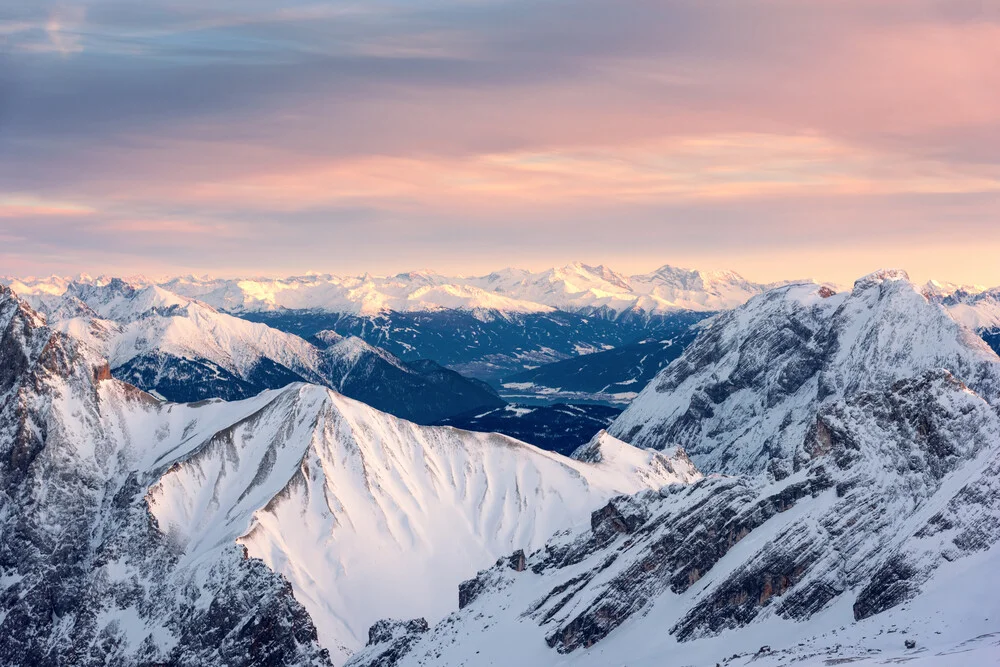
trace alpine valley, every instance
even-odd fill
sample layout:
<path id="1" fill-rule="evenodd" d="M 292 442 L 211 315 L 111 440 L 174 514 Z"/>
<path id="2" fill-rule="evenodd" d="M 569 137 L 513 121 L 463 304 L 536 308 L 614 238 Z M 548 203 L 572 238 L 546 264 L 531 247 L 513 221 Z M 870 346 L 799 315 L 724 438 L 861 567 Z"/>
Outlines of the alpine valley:
<path id="1" fill-rule="evenodd" d="M 422 271 L 389 277 L 312 275 L 283 279 L 5 278 L 0 286 L 0 665 L 458 666 L 751 665 L 993 665 L 1000 653 L 1000 405 L 1000 291 L 934 282 L 918 287 L 901 270 L 878 270 L 846 288 L 806 281 L 759 285 L 734 274 L 672 268 L 627 277 L 602 266 L 573 265 L 536 273 L 510 269 L 479 277 L 449 277 Z"/>

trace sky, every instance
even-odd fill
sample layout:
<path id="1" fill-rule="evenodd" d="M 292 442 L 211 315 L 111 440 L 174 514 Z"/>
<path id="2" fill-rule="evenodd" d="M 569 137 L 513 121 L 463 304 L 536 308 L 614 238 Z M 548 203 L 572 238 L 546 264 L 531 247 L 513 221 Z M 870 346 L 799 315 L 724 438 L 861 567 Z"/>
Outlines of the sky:
<path id="1" fill-rule="evenodd" d="M 510 266 L 537 269 L 579 260 L 637 273 L 666 263 L 699 268 L 731 268 L 760 281 L 802 276 L 844 282 L 885 265 L 906 268 L 913 277 L 1000 286 L 1000 0 L 379 0 L 320 2 L 269 0 L 79 0 L 60 4 L 37 0 L 0 2 L 0 274 L 145 273 L 268 274 L 394 272 L 422 268 L 469 274 Z"/>

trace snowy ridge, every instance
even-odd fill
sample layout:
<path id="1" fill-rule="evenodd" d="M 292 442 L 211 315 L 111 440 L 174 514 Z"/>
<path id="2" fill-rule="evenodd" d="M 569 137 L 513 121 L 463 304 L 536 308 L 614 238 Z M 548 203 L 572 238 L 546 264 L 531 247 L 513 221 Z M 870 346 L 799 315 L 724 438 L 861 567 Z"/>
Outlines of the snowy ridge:
<path id="1" fill-rule="evenodd" d="M 581 312 L 604 310 L 619 313 L 627 311 L 664 312 L 678 310 L 715 311 L 735 307 L 768 286 L 748 281 L 731 271 L 708 272 L 665 266 L 647 274 L 625 276 L 605 267 L 574 263 L 564 267 L 535 272 L 509 268 L 480 277 L 445 276 L 422 270 L 390 276 L 341 277 L 323 273 L 276 279 L 247 278 L 227 279 L 187 276 L 157 282 L 139 277 L 129 279 L 135 284 L 156 284 L 171 292 L 196 299 L 228 312 L 249 312 L 288 309 L 372 315 L 385 311 L 408 312 L 447 309 L 508 313 L 543 313 L 558 310 Z M 1 278 L 25 298 L 63 294 L 72 280 L 60 277 L 48 279 Z M 113 279 L 82 277 L 78 282 L 106 285 Z"/>
<path id="2" fill-rule="evenodd" d="M 0 650 L 5 664 L 36 664 L 32 656 L 47 654 L 64 661 L 71 651 L 84 651 L 83 664 L 178 661 L 185 664 L 242 664 L 250 659 L 245 641 L 257 641 L 284 664 L 324 664 L 313 634 L 338 662 L 362 643 L 368 625 L 396 608 L 435 618 L 454 608 L 457 582 L 510 549 L 538 547 L 554 530 L 585 524 L 591 510 L 614 495 L 685 481 L 662 465 L 649 471 L 624 452 L 599 463 L 578 462 L 499 435 L 470 433 L 446 427 L 419 427 L 315 385 L 295 384 L 239 402 L 164 403 L 106 376 L 106 365 L 79 341 L 43 327 L 42 319 L 8 294 L 0 302 L 5 332 L 0 350 L 13 355 L 29 350 L 22 383 L 3 390 L 20 391 L 21 401 L 0 403 L 0 452 L 27 450 L 31 456 L 5 456 L 0 464 L 0 486 L 8 502 L 0 523 L 3 534 L 28 537 L 4 541 L 0 627 L 6 636 L 14 619 L 26 624 L 18 643 Z M 58 602 L 58 627 L 49 597 L 19 594 L 56 583 L 85 594 Z M 261 561 L 291 582 L 292 597 Z M 688 478 L 696 474 L 686 463 L 677 462 Z M 61 367 L 44 358 L 47 353 L 65 361 Z M 31 550 L 36 539 L 51 551 Z M 252 637 L 270 627 L 277 635 Z M 237 542 L 252 559 L 241 559 Z"/>
<path id="3" fill-rule="evenodd" d="M 614 495 L 698 478 L 690 463 L 674 472 L 669 459 L 628 453 L 630 447 L 620 442 L 616 456 L 595 464 L 576 462 L 498 435 L 415 426 L 318 387 L 301 385 L 270 394 L 267 406 L 209 443 L 168 473 L 149 491 L 149 505 L 160 526 L 196 560 L 203 551 L 236 541 L 289 580 L 318 627 L 321 643 L 334 652 L 359 648 L 370 625 L 390 612 L 439 618 L 454 608 L 457 581 L 472 575 L 471 563 L 485 564 L 514 549 L 538 547 L 556 530 L 582 524 L 594 507 Z"/>
<path id="4" fill-rule="evenodd" d="M 602 429 L 586 444 L 577 449 L 570 457 L 576 460 L 601 465 L 646 481 L 646 487 L 655 488 L 677 483 L 689 484 L 701 479 L 702 475 L 688 457 L 684 451 L 678 448 L 671 452 L 659 452 L 655 450 L 640 450 L 612 436 Z"/>

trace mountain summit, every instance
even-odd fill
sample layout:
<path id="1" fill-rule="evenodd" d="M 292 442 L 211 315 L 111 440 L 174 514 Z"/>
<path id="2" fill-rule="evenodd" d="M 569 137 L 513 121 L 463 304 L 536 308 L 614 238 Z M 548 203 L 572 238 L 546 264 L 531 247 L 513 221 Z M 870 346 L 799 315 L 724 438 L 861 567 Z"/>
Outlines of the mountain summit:
<path id="1" fill-rule="evenodd" d="M 647 448 L 681 444 L 704 470 L 729 474 L 755 474 L 768 470 L 781 479 L 800 466 L 809 456 L 804 447 L 817 414 L 826 406 L 851 398 L 862 392 L 885 390 L 895 382 L 943 368 L 992 403 L 1000 393 L 998 357 L 975 333 L 955 322 L 941 306 L 924 297 L 903 271 L 884 270 L 859 278 L 850 292 L 835 293 L 814 283 L 776 288 L 704 324 L 696 340 L 646 387 L 609 430 L 616 436 Z"/>

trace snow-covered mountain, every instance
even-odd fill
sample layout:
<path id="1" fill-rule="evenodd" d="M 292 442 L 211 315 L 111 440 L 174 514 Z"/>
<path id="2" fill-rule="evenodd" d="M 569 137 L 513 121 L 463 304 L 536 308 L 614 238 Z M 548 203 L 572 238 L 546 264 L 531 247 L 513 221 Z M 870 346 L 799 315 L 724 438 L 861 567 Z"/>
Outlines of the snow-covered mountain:
<path id="1" fill-rule="evenodd" d="M 585 525 L 591 510 L 618 494 L 700 479 L 687 458 L 639 450 L 603 435 L 593 442 L 587 461 L 568 459 L 499 435 L 475 434 L 444 427 L 419 427 L 315 385 L 295 384 L 238 402 L 165 403 L 109 376 L 108 363 L 84 341 L 46 327 L 43 319 L 5 288 L 0 288 L 0 547 L 0 662 L 6 665 L 135 664 L 319 665 L 339 662 L 362 643 L 362 633 L 377 618 L 397 611 L 437 618 L 454 607 L 457 582 L 503 553 L 539 547 L 554 530 Z"/>
<path id="2" fill-rule="evenodd" d="M 245 278 L 227 279 L 187 276 L 157 281 L 140 277 L 129 278 L 130 283 L 156 284 L 174 293 L 198 299 L 218 309 L 236 313 L 281 310 L 297 310 L 372 316 L 386 311 L 417 312 L 453 309 L 487 313 L 543 313 L 558 310 L 574 312 L 609 311 L 616 314 L 631 310 L 666 312 L 678 310 L 715 311 L 735 307 L 766 288 L 729 271 L 708 272 L 664 266 L 648 274 L 626 276 L 604 267 L 574 263 L 564 267 L 535 272 L 509 268 L 480 277 L 446 276 L 423 270 L 388 276 L 359 276 L 341 277 L 328 274 L 313 274 L 283 278 Z M 61 294 L 72 280 L 61 277 L 46 279 L 3 279 L 20 294 Z M 78 282 L 105 283 L 110 279 L 83 277 Z"/>
<path id="3" fill-rule="evenodd" d="M 205 304 L 155 286 L 140 287 L 115 278 L 106 284 L 70 283 L 62 295 L 37 295 L 32 298 L 56 329 L 87 342 L 108 359 L 114 376 L 173 401 L 192 401 L 213 398 L 235 400 L 252 396 L 263 390 L 303 381 L 322 384 L 396 415 L 426 424 L 473 409 L 490 409 L 504 404 L 492 388 L 428 361 L 407 363 L 355 337 L 328 336 L 315 345 L 297 336 L 223 313 Z"/>
<path id="4" fill-rule="evenodd" d="M 411 424 L 319 386 L 299 382 L 237 402 L 164 403 L 114 378 L 101 354 L 118 333 L 56 331 L 7 289 L 0 289 L 0 633 L 2 664 L 341 664 L 368 666 L 687 664 L 824 665 L 845 660 L 975 665 L 995 663 L 1000 605 L 995 574 L 1000 558 L 1000 358 L 936 296 L 916 288 L 901 271 L 881 271 L 858 280 L 849 292 L 804 283 L 772 289 L 706 322 L 694 340 L 608 429 L 566 458 L 502 436 Z M 98 287 L 60 296 L 57 317 L 120 325 L 130 319 L 126 302 Z M 191 301 L 153 291 L 138 297 L 157 318 L 184 310 Z M 336 333 L 317 336 L 315 350 L 346 344 Z"/>
<path id="5" fill-rule="evenodd" d="M 1000 379 L 995 354 L 975 333 L 952 320 L 940 305 L 927 299 L 902 271 L 883 271 L 858 279 L 851 291 L 839 293 L 811 284 L 779 287 L 707 322 L 697 339 L 637 397 L 610 429 L 613 434 L 635 444 L 657 448 L 680 443 L 703 469 L 733 474 L 769 472 L 780 478 L 799 468 L 811 456 L 806 450 L 819 408 L 864 392 L 883 389 L 895 382 L 943 368 L 991 402 L 1000 394 Z"/>
<path id="6" fill-rule="evenodd" d="M 539 550 L 502 559 L 459 587 L 461 609 L 433 627 L 386 622 L 373 628 L 368 645 L 350 665 L 484 665 L 498 662 L 526 665 L 647 665 L 674 664 L 826 665 L 859 659 L 874 662 L 925 660 L 926 664 L 993 665 L 997 654 L 997 568 L 1000 558 L 1000 419 L 997 408 L 1000 358 L 936 304 L 927 300 L 902 272 L 884 271 L 857 280 L 852 291 L 839 295 L 813 285 L 778 288 L 715 320 L 686 352 L 657 378 L 611 428 L 612 433 L 669 449 L 681 441 L 708 476 L 692 484 L 616 498 L 592 514 L 590 527 L 557 535 Z M 575 456 L 594 460 L 586 447 Z"/>

